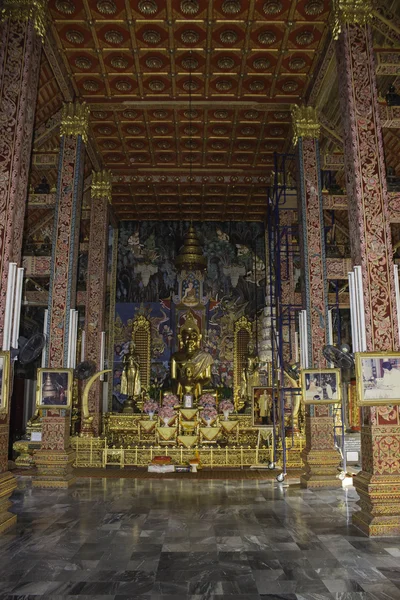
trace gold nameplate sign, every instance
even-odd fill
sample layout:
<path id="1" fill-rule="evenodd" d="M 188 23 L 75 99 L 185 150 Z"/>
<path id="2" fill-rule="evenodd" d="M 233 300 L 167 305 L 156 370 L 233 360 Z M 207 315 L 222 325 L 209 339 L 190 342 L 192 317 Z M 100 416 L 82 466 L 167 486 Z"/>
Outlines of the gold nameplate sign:
<path id="1" fill-rule="evenodd" d="M 144 420 L 140 420 L 139 423 L 141 428 L 147 433 L 149 433 L 154 430 L 157 422 L 156 421 Z"/>
<path id="2" fill-rule="evenodd" d="M 220 427 L 201 427 L 200 429 L 201 433 L 206 440 L 209 441 L 214 441 L 217 437 L 220 431 Z"/>
<path id="3" fill-rule="evenodd" d="M 197 442 L 198 440 L 198 436 L 181 435 L 183 436 L 178 436 L 178 443 L 183 445 L 186 448 L 190 448 L 194 446 Z"/>
<path id="4" fill-rule="evenodd" d="M 159 436 L 162 440 L 167 441 L 171 440 L 176 434 L 176 428 L 174 427 L 157 427 L 157 431 L 159 435 Z"/>
<path id="5" fill-rule="evenodd" d="M 185 420 L 189 421 L 194 419 L 198 411 L 198 409 L 189 409 L 181 408 L 180 410 L 180 414 L 182 415 Z"/>
<path id="6" fill-rule="evenodd" d="M 220 426 L 228 433 L 232 432 L 238 425 L 239 422 L 237 421 L 221 421 Z"/>

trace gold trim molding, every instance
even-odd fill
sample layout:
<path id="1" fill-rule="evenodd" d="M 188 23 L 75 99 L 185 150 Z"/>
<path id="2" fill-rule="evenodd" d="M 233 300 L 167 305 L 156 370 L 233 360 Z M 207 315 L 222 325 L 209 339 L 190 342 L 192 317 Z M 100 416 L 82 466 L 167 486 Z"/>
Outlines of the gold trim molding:
<path id="1" fill-rule="evenodd" d="M 320 132 L 320 125 L 317 116 L 317 112 L 315 108 L 310 106 L 300 106 L 294 105 L 291 111 L 293 126 L 293 141 L 294 145 L 297 145 L 299 138 L 319 138 Z"/>
<path id="2" fill-rule="evenodd" d="M 112 192 L 111 171 L 107 170 L 103 170 L 98 172 L 94 171 L 92 172 L 91 195 L 92 199 L 97 198 L 102 198 L 106 197 L 108 202 L 111 203 L 112 196 Z"/>
<path id="3" fill-rule="evenodd" d="M 88 137 L 88 132 L 90 108 L 85 102 L 82 103 L 76 102 L 74 103 L 64 103 L 62 112 L 60 132 L 60 136 L 69 135 L 76 136 L 81 135 L 84 142 L 87 143 Z"/>
<path id="4" fill-rule="evenodd" d="M 372 0 L 333 0 L 333 12 L 334 16 L 333 27 L 333 38 L 337 40 L 341 31 L 342 24 L 349 24 L 366 25 L 373 15 L 373 11 Z"/>
<path id="5" fill-rule="evenodd" d="M 31 20 L 38 35 L 44 42 L 47 26 L 47 0 L 4 0 L 4 3 L 0 13 L 0 22 L 8 18 L 19 21 Z"/>

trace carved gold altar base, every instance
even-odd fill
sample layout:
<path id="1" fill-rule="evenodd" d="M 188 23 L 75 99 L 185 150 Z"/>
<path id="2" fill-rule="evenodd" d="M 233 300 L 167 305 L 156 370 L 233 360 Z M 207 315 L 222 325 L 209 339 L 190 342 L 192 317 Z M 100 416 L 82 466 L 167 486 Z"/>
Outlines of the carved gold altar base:
<path id="1" fill-rule="evenodd" d="M 305 435 L 301 433 L 297 433 L 293 435 L 295 436 L 286 437 L 286 469 L 298 469 L 302 468 L 304 464 L 303 461 L 302 454 L 305 444 Z M 278 464 L 281 464 L 282 460 L 282 447 L 281 442 L 277 448 L 278 452 Z"/>
<path id="2" fill-rule="evenodd" d="M 20 468 L 30 468 L 35 465 L 34 457 L 34 453 L 41 448 L 41 442 L 33 442 L 29 440 L 19 440 L 13 444 L 13 450 L 19 454 L 15 461 L 16 466 Z"/>
<path id="3" fill-rule="evenodd" d="M 127 467 L 147 467 L 155 456 L 165 455 L 171 457 L 172 463 L 178 465 L 184 465 L 194 458 L 195 452 L 198 453 L 202 466 L 216 469 L 225 467 L 234 468 L 243 468 L 253 466 L 264 466 L 272 461 L 273 447 L 254 448 L 233 446 L 222 448 L 211 446 L 205 446 L 194 448 L 159 446 L 137 446 L 129 448 L 123 448 L 109 447 L 106 440 L 98 438 L 83 438 L 75 437 L 70 439 L 76 455 L 75 467 L 91 467 L 96 468 L 109 466 L 122 468 Z"/>
<path id="4" fill-rule="evenodd" d="M 339 473 L 338 468 L 341 459 L 337 450 L 333 449 L 319 450 L 309 449 L 305 449 L 301 455 L 304 462 L 305 473 L 301 475 L 300 480 L 301 487 L 306 488 L 341 487 L 343 482 L 337 477 Z"/>
<path id="5" fill-rule="evenodd" d="M 72 468 L 75 458 L 75 452 L 73 449 L 63 450 L 37 450 L 34 455 L 34 460 L 38 470 L 38 475 L 33 479 L 32 483 L 33 487 L 44 488 L 67 488 L 75 482 L 75 478 L 72 473 Z"/>
<path id="6" fill-rule="evenodd" d="M 400 479 L 398 475 L 388 476 L 373 475 L 363 471 L 354 478 L 354 484 L 358 493 L 360 498 L 357 504 L 360 506 L 361 510 L 353 514 L 352 520 L 352 524 L 371 537 L 395 537 L 400 536 L 400 506 L 399 502 L 400 494 Z"/>
<path id="7" fill-rule="evenodd" d="M 17 520 L 17 515 L 8 512 L 8 509 L 12 506 L 12 502 L 9 499 L 12 493 L 17 486 L 16 480 L 12 473 L 8 471 L 0 474 L 0 533 L 1 533 L 7 530 L 15 524 Z"/>

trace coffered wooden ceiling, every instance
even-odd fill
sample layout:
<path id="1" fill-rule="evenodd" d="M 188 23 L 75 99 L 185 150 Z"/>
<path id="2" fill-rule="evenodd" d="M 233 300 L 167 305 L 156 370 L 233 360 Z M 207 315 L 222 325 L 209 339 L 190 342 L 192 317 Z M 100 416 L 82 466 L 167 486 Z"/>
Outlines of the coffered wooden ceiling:
<path id="1" fill-rule="evenodd" d="M 301 101 L 306 92 L 328 34 L 329 0 L 49 0 L 53 32 L 77 95 L 91 106 L 91 129 L 104 164 L 113 174 L 113 201 L 118 217 L 125 219 L 163 218 L 264 219 L 266 210 L 266 188 L 273 166 L 274 153 L 289 149 L 291 139 L 290 106 Z"/>

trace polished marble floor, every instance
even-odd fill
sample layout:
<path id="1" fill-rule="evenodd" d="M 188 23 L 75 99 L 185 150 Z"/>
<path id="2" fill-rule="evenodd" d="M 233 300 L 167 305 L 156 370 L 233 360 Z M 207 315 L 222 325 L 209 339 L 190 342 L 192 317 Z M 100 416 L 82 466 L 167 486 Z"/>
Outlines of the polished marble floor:
<path id="1" fill-rule="evenodd" d="M 17 528 L 0 537 L 0 599 L 64 599 L 133 600 L 230 599 L 345 600 L 400 599 L 400 539 L 370 540 L 360 535 L 350 524 L 351 513 L 355 510 L 356 495 L 353 488 L 318 491 L 301 490 L 298 484 L 279 484 L 275 481 L 218 481 L 81 479 L 68 491 L 32 490 L 29 479 L 23 478 L 13 498 L 18 520 Z"/>

